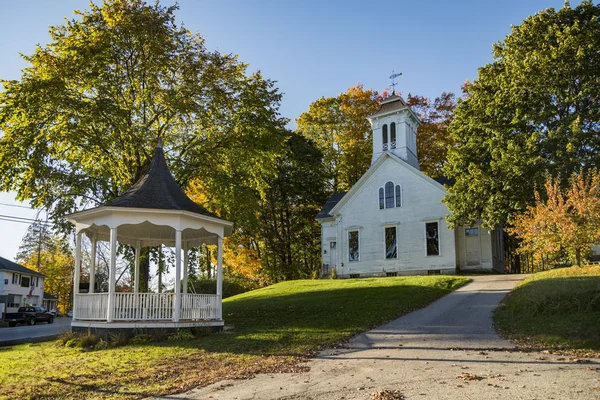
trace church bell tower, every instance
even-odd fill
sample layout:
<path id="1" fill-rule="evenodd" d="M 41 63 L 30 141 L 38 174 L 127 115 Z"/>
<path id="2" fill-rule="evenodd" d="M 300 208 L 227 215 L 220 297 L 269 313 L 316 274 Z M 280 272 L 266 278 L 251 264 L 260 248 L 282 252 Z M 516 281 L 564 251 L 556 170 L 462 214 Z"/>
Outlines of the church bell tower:
<path id="1" fill-rule="evenodd" d="M 372 140 L 373 144 L 372 165 L 383 153 L 390 152 L 397 156 L 418 170 L 419 168 L 417 153 L 417 139 L 416 134 L 420 122 L 417 116 L 407 103 L 401 97 L 394 93 L 382 101 L 379 110 L 374 114 L 368 117 L 372 127 Z"/>

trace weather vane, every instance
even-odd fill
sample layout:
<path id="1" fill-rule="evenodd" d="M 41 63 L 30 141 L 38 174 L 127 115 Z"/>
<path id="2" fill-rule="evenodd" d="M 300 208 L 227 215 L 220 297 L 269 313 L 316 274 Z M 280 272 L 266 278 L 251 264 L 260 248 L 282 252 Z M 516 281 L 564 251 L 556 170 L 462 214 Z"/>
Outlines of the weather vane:
<path id="1" fill-rule="evenodd" d="M 395 86 L 398 84 L 395 82 L 395 78 L 399 77 L 403 74 L 401 73 L 395 73 L 393 69 L 392 73 L 389 78 L 391 79 L 391 84 L 390 86 L 392 87 L 393 91 L 392 95 L 395 95 Z"/>

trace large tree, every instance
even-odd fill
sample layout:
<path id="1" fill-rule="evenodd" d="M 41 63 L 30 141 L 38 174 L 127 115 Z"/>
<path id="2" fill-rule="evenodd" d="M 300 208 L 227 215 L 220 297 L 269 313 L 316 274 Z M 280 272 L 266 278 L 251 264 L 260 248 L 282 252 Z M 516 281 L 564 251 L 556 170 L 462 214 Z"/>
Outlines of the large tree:
<path id="1" fill-rule="evenodd" d="M 307 112 L 302 113 L 297 120 L 297 129 L 300 134 L 313 141 L 322 152 L 327 166 L 332 177 L 330 192 L 347 191 L 366 171 L 370 165 L 372 150 L 371 138 L 372 132 L 367 116 L 375 113 L 379 107 L 379 97 L 377 92 L 371 89 L 366 90 L 360 85 L 356 85 L 336 97 L 320 98 L 311 104 Z"/>
<path id="2" fill-rule="evenodd" d="M 450 128 L 455 145 L 450 149 L 446 173 L 456 181 L 445 201 L 452 211 L 451 222 L 458 224 L 482 220 L 485 226 L 492 227 L 509 220 L 514 213 L 524 211 L 534 200 L 534 185 L 542 186 L 546 175 L 567 178 L 575 171 L 598 167 L 600 163 L 600 25 L 600 7 L 586 1 L 572 9 L 567 2 L 561 10 L 548 9 L 528 18 L 519 26 L 514 26 L 510 35 L 493 47 L 494 61 L 479 69 L 478 78 L 466 87 L 466 97 L 458 105 Z"/>
<path id="3" fill-rule="evenodd" d="M 275 173 L 275 160 L 283 148 L 284 137 L 279 133 L 286 121 L 278 115 L 280 96 L 272 81 L 263 78 L 259 72 L 247 76 L 247 66 L 237 60 L 236 56 L 207 50 L 202 37 L 176 24 L 174 13 L 178 6 L 148 5 L 140 0 L 107 0 L 100 6 L 93 5 L 62 25 L 50 28 L 50 44 L 37 47 L 33 54 L 23 57 L 28 64 L 19 80 L 1 82 L 4 89 L 0 96 L 0 190 L 16 192 L 18 199 L 30 201 L 33 207 L 46 207 L 57 225 L 67 232 L 70 228 L 62 216 L 89 206 L 95 206 L 118 196 L 140 177 L 147 166 L 158 138 L 163 138 L 166 157 L 179 184 L 184 188 L 192 179 L 200 179 L 211 195 L 218 198 L 223 217 L 236 217 L 236 194 L 245 191 L 264 192 L 268 181 Z"/>

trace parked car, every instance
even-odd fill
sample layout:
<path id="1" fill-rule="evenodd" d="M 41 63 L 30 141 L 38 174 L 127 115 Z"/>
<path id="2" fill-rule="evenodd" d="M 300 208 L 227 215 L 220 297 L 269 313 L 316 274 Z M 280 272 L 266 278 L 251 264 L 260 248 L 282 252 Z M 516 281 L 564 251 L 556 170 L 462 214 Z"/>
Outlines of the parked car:
<path id="1" fill-rule="evenodd" d="M 73 311 L 69 311 L 67 314 L 68 317 L 73 317 Z"/>
<path id="2" fill-rule="evenodd" d="M 56 309 L 51 309 L 53 310 L 48 311 L 56 317 L 60 317 L 63 315 Z"/>
<path id="3" fill-rule="evenodd" d="M 42 307 L 36 306 L 25 306 L 19 308 L 17 313 L 6 313 L 4 321 L 8 322 L 10 327 L 14 327 L 18 324 L 23 324 L 34 325 L 38 322 L 46 322 L 50 324 L 54 322 L 54 315 L 52 314 Z"/>

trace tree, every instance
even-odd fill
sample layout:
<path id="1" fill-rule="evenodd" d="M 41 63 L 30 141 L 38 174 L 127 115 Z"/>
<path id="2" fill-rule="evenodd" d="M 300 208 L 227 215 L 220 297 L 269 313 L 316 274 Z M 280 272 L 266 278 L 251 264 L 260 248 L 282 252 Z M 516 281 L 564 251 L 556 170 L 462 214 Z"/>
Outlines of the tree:
<path id="1" fill-rule="evenodd" d="M 536 205 L 528 207 L 527 211 L 515 217 L 509 232 L 517 236 L 523 242 L 518 252 L 533 254 L 538 260 L 544 257 L 556 258 L 566 251 L 575 261 L 579 267 L 592 246 L 600 241 L 600 175 L 595 169 L 586 174 L 581 173 L 575 174 L 571 177 L 569 187 L 565 190 L 561 189 L 560 179 L 549 177 L 545 183 L 545 193 L 535 192 Z M 547 199 L 543 200 L 543 193 Z"/>
<path id="2" fill-rule="evenodd" d="M 271 281 L 277 281 L 291 279 L 308 278 L 318 271 L 321 263 L 320 252 L 320 227 L 314 217 L 327 199 L 326 184 L 328 177 L 322 154 L 312 142 L 295 133 L 291 133 L 287 142 L 288 152 L 278 160 L 278 176 L 271 184 L 261 211 L 261 226 L 260 237 L 264 243 L 262 252 L 263 268 Z"/>
<path id="3" fill-rule="evenodd" d="M 467 97 L 458 103 L 450 130 L 455 145 L 450 149 L 445 173 L 456 181 L 445 200 L 452 213 L 449 221 L 454 224 L 472 223 L 481 220 L 486 227 L 491 228 L 509 220 L 513 214 L 525 211 L 534 201 L 534 185 L 542 186 L 547 173 L 554 177 L 567 176 L 581 169 L 585 171 L 600 165 L 600 70 L 600 7 L 586 0 L 574 9 L 567 4 L 558 11 L 548 9 L 528 18 L 501 42 L 493 46 L 494 61 L 479 69 L 478 79 L 465 87 Z"/>
<path id="4" fill-rule="evenodd" d="M 44 282 L 44 291 L 58 298 L 58 306 L 60 311 L 64 313 L 71 309 L 71 296 L 73 285 L 72 281 L 74 260 L 71 254 L 70 248 L 67 240 L 62 236 L 53 234 L 46 224 L 37 222 L 30 225 L 27 232 L 22 241 L 17 257 L 17 262 L 26 267 L 46 275 Z"/>
<path id="5" fill-rule="evenodd" d="M 447 152 L 453 145 L 453 141 L 448 131 L 456 104 L 454 94 L 443 92 L 440 96 L 435 98 L 433 102 L 429 99 L 421 96 L 408 94 L 407 98 L 407 102 L 419 117 L 421 124 L 417 131 L 417 152 L 419 160 L 419 167 L 422 172 L 431 177 L 440 177 L 444 175 L 443 168 L 447 161 Z"/>
<path id="6" fill-rule="evenodd" d="M 72 229 L 62 216 L 89 206 L 95 206 L 117 197 L 141 176 L 148 165 L 158 138 L 162 138 L 167 159 L 178 182 L 184 189 L 191 180 L 200 179 L 219 204 L 224 219 L 238 212 L 235 194 L 246 191 L 263 193 L 275 171 L 275 160 L 282 150 L 284 139 L 279 133 L 286 121 L 278 116 L 280 96 L 272 81 L 264 79 L 259 72 L 246 76 L 247 67 L 233 55 L 207 51 L 202 37 L 176 25 L 174 13 L 178 6 L 147 5 L 142 0 L 106 0 L 100 7 L 90 3 L 90 11 L 77 12 L 79 18 L 65 21 L 64 25 L 50 28 L 51 43 L 24 57 L 29 64 L 18 81 L 1 80 L 4 90 L 0 95 L 0 128 L 4 134 L 0 141 L 0 191 L 16 191 L 18 200 L 30 200 L 33 207 L 46 207 L 58 227 L 65 233 Z M 143 257 L 141 286 L 143 291 L 148 280 L 148 257 Z"/>
<path id="7" fill-rule="evenodd" d="M 370 167 L 372 151 L 372 130 L 366 117 L 378 111 L 380 98 L 377 92 L 371 89 L 365 90 L 362 85 L 357 85 L 336 97 L 321 98 L 311 104 L 308 111 L 301 114 L 297 121 L 297 127 L 298 133 L 313 141 L 317 147 L 323 154 L 325 162 L 332 177 L 330 192 L 336 192 L 348 190 L 366 171 Z"/>

